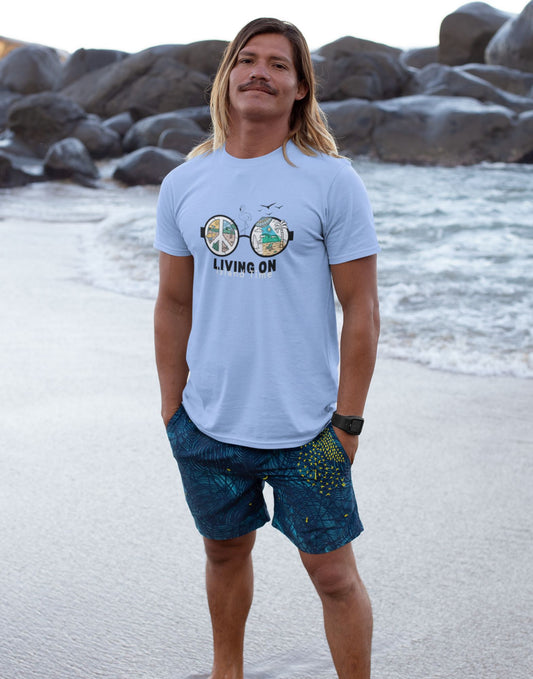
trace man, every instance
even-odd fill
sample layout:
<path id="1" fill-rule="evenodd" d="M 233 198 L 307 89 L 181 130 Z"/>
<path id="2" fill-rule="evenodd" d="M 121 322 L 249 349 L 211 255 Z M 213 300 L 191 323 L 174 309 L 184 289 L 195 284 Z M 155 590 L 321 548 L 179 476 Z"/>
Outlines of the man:
<path id="1" fill-rule="evenodd" d="M 358 444 L 364 406 L 374 366 L 379 327 L 376 275 L 377 244 L 370 206 L 363 185 L 347 160 L 340 158 L 316 102 L 312 61 L 303 36 L 293 25 L 273 19 L 258 19 L 245 26 L 226 50 L 213 85 L 211 100 L 213 136 L 191 152 L 189 160 L 168 175 L 161 188 L 155 245 L 160 251 L 160 286 L 155 311 L 156 356 L 162 396 L 162 414 L 183 481 L 186 498 L 204 541 L 207 559 L 206 584 L 215 645 L 211 679 L 242 679 L 244 627 L 252 599 L 253 576 L 251 555 L 256 529 L 269 520 L 262 493 L 265 481 L 274 488 L 274 523 L 296 546 L 322 602 L 326 634 L 338 676 L 342 679 L 369 678 L 372 623 L 370 602 L 355 565 L 351 542 L 362 530 L 349 472 Z M 343 312 L 339 360 L 332 281 Z"/>

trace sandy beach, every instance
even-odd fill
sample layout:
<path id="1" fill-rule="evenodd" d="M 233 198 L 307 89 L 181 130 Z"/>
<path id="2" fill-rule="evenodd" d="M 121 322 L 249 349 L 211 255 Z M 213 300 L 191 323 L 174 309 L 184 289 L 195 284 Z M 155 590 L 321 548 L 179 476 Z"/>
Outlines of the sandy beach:
<path id="1" fill-rule="evenodd" d="M 80 225 L 0 220 L 0 353 L 0 520 L 1 536 L 0 601 L 0 679 L 182 679 L 207 676 L 210 664 L 210 633 L 204 594 L 202 545 L 189 516 L 178 476 L 159 416 L 159 397 L 152 343 L 152 302 L 88 286 L 80 275 Z M 532 663 L 532 516 L 533 381 L 501 377 L 476 377 L 436 371 L 405 362 L 381 359 L 378 363 L 366 413 L 367 423 L 353 471 L 365 533 L 354 543 L 360 569 L 373 601 L 375 620 L 373 676 L 379 679 L 530 679 Z M 259 532 L 256 550 L 256 596 L 249 622 L 245 661 L 248 679 L 333 679 L 335 675 L 322 634 L 319 605 L 292 545 L 280 534 L 267 525 Z"/>

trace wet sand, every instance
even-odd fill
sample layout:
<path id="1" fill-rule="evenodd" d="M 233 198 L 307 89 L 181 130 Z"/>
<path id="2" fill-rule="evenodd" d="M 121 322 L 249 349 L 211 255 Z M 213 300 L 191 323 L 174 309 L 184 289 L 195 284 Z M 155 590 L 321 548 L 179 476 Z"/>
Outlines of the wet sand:
<path id="1" fill-rule="evenodd" d="M 208 675 L 210 659 L 210 634 L 203 585 L 203 549 L 186 508 L 178 476 L 159 417 L 159 397 L 152 346 L 152 302 L 89 287 L 80 277 L 79 223 L 58 225 L 0 220 L 1 357 L 0 422 L 0 518 L 2 566 L 0 570 L 0 676 L 4 679 L 178 679 Z M 379 679 L 527 679 L 532 665 L 532 529 L 533 381 L 510 378 L 483 378 L 433 371 L 401 361 L 379 360 L 368 403 L 365 430 L 353 471 L 365 531 L 353 546 L 373 602 L 375 618 L 373 676 Z M 255 551 L 256 595 L 248 627 L 246 666 L 248 679 L 333 679 L 335 675 L 322 634 L 319 605 L 293 548 L 281 534 L 266 525 L 259 533 Z"/>

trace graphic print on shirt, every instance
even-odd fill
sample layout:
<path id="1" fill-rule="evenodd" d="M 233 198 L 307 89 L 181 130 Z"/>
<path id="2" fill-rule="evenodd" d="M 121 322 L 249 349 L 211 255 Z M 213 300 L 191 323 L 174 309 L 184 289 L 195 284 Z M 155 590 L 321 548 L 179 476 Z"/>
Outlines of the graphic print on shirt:
<path id="1" fill-rule="evenodd" d="M 293 238 L 293 232 L 289 230 L 286 222 L 271 213 L 274 209 L 279 210 L 284 206 L 277 203 L 260 205 L 258 212 L 267 214 L 261 217 L 250 227 L 253 218 L 245 205 L 240 205 L 238 218 L 241 225 L 240 230 L 236 221 L 227 215 L 219 214 L 211 217 L 201 229 L 201 235 L 210 251 L 215 257 L 213 264 L 213 270 L 231 275 L 258 274 L 272 274 L 276 269 L 276 260 L 272 260 L 268 265 L 262 261 L 256 269 L 254 262 L 246 261 L 227 260 L 226 258 L 237 250 L 239 243 L 243 242 L 240 252 L 241 256 L 246 256 L 245 246 L 243 239 L 248 239 L 251 249 L 259 256 L 263 258 L 271 258 L 282 253 Z M 224 259 L 218 260 L 217 256 Z"/>

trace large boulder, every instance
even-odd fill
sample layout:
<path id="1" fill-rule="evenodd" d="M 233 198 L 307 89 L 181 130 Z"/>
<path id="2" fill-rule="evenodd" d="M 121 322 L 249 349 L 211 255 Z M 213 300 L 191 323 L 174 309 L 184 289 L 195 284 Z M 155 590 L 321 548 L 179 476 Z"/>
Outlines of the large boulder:
<path id="1" fill-rule="evenodd" d="M 401 50 L 377 43 L 348 36 L 320 48 L 314 56 L 319 80 L 318 96 L 321 101 L 343 100 L 350 98 L 373 100 L 392 98 L 400 95 L 410 76 L 410 70 L 400 62 Z"/>
<path id="2" fill-rule="evenodd" d="M 373 149 L 372 142 L 372 134 L 377 122 L 378 112 L 376 108 L 371 102 L 361 99 L 352 99 L 340 102 L 326 102 L 321 105 L 321 109 L 325 113 L 328 124 L 342 152 L 352 155 L 366 155 L 372 153 Z"/>
<path id="3" fill-rule="evenodd" d="M 52 145 L 48 151 L 44 160 L 44 169 L 47 176 L 52 179 L 61 179 L 70 178 L 79 183 L 92 186 L 94 185 L 94 180 L 99 177 L 99 172 L 84 144 L 79 139 L 73 138 L 66 138 Z"/>
<path id="4" fill-rule="evenodd" d="M 485 50 L 489 42 L 496 32 L 510 19 L 512 15 L 494 8 L 483 2 L 472 2 L 462 6 L 444 18 L 440 26 L 439 45 L 439 62 L 452 66 L 474 62 L 484 63 Z"/>
<path id="5" fill-rule="evenodd" d="M 432 63 L 437 63 L 439 60 L 439 46 L 431 46 L 433 47 L 415 48 L 405 50 L 400 56 L 400 63 L 407 68 L 416 69 L 422 68 Z"/>
<path id="6" fill-rule="evenodd" d="M 62 64 L 56 51 L 50 48 L 38 45 L 29 45 L 12 50 L 7 56 L 0 61 L 0 86 L 21 94 L 30 94 L 58 89 L 61 76 Z"/>
<path id="7" fill-rule="evenodd" d="M 175 151 L 163 149 L 155 147 L 145 147 L 129 154 L 121 160 L 114 171 L 113 178 L 120 182 L 129 185 L 157 185 L 161 183 L 166 175 L 173 169 L 181 164 L 185 161 L 185 156 Z"/>
<path id="8" fill-rule="evenodd" d="M 460 72 L 466 72 L 490 83 L 497 88 L 519 96 L 533 98 L 533 74 L 525 73 L 521 71 L 501 66 L 495 66 L 484 64 L 466 64 L 455 69 Z"/>
<path id="9" fill-rule="evenodd" d="M 224 51 L 228 43 L 220 40 L 204 40 L 180 46 L 178 58 L 182 63 L 191 69 L 207 75 L 211 80 L 216 73 Z"/>
<path id="10" fill-rule="evenodd" d="M 509 157 L 513 159 L 513 162 L 517 162 L 533 164 L 533 111 L 521 114 L 512 132 L 509 142 Z"/>
<path id="11" fill-rule="evenodd" d="M 63 69 L 61 80 L 61 87 L 63 88 L 87 74 L 122 60 L 128 56 L 128 52 L 108 49 L 86 49 L 82 48 L 77 50 L 70 56 Z"/>
<path id="12" fill-rule="evenodd" d="M 0 150 L 0 188 L 11 188 L 25 185 L 35 180 L 35 177 L 16 166 L 12 158 L 7 154 Z"/>
<path id="13" fill-rule="evenodd" d="M 75 103 L 56 93 L 47 92 L 38 94 L 29 95 L 20 99 L 13 104 L 9 110 L 7 124 L 8 128 L 37 154 L 43 157 L 51 144 L 69 136 L 73 130 L 87 115 L 84 110 Z"/>
<path id="14" fill-rule="evenodd" d="M 122 152 L 121 138 L 120 134 L 104 124 L 101 119 L 91 113 L 88 117 L 78 122 L 71 132 L 71 136 L 81 141 L 84 145 L 92 157 L 97 159 L 101 158 L 121 156 Z"/>
<path id="15" fill-rule="evenodd" d="M 27 45 L 27 43 L 2 36 L 0 36 L 0 60 L 6 56 L 12 51 L 19 48 Z"/>
<path id="16" fill-rule="evenodd" d="M 162 133 L 168 130 L 173 130 L 180 134 L 183 139 L 187 139 L 189 144 L 189 150 L 195 144 L 205 138 L 205 132 L 195 121 L 182 115 L 181 116 L 179 111 L 160 114 L 143 119 L 135 123 L 126 134 L 123 141 L 123 147 L 125 151 L 130 152 L 142 147 L 151 146 L 157 146 Z M 174 149 L 183 152 L 180 148 Z"/>
<path id="17" fill-rule="evenodd" d="M 0 130 L 6 127 L 7 123 L 8 116 L 8 112 L 10 108 L 14 102 L 21 98 L 22 95 L 13 92 L 9 90 L 4 90 L 0 89 Z"/>
<path id="18" fill-rule="evenodd" d="M 514 162 L 518 159 L 508 145 L 518 118 L 512 111 L 501 106 L 483 104 L 471 98 L 445 97 L 419 95 L 375 103 L 379 115 L 372 137 L 375 155 L 380 159 L 389 162 L 402 162 L 450 166 L 476 164 L 483 161 L 496 162 Z"/>
<path id="19" fill-rule="evenodd" d="M 523 97 L 501 90 L 490 83 L 470 73 L 440 64 L 431 64 L 415 74 L 411 88 L 411 93 L 442 96 L 465 97 L 471 97 L 480 101 L 499 104 L 517 112 L 523 112 L 533 109 L 533 99 Z"/>
<path id="20" fill-rule="evenodd" d="M 86 111 L 107 118 L 125 111 L 133 111 L 139 118 L 186 107 L 205 105 L 210 81 L 207 76 L 189 68 L 180 61 L 181 46 L 158 46 L 129 56 L 116 63 L 86 74 L 62 90 L 62 94 L 76 102 Z"/>
<path id="21" fill-rule="evenodd" d="M 531 0 L 519 15 L 506 22 L 492 38 L 485 51 L 485 60 L 487 64 L 504 66 L 533 74 L 533 0 Z"/>

